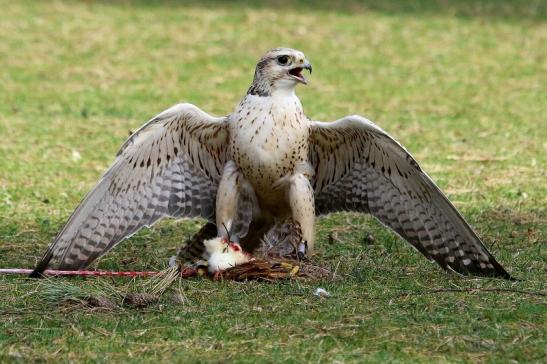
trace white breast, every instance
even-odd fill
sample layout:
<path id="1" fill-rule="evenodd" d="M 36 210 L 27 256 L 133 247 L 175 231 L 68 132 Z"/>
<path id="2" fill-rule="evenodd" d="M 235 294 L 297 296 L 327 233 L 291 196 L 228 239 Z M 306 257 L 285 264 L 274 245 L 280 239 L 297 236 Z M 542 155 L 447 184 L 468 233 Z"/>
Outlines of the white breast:
<path id="1" fill-rule="evenodd" d="M 244 98 L 232 116 L 230 123 L 231 142 L 230 147 L 231 157 L 256 189 L 268 188 L 280 178 L 291 172 L 298 163 L 307 161 L 308 155 L 309 120 L 304 116 L 300 100 L 293 94 L 289 95 L 264 97 L 248 95 Z"/>

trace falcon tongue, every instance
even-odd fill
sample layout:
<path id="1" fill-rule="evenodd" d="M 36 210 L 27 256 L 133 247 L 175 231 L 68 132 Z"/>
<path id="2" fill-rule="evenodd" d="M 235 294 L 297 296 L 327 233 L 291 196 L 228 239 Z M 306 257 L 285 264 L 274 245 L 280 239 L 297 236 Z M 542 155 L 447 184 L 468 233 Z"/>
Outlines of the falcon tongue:
<path id="1" fill-rule="evenodd" d="M 301 73 L 303 69 L 303 68 L 298 67 L 290 70 L 289 69 L 289 74 L 291 75 L 298 80 L 303 83 L 306 84 L 307 82 L 303 75 Z"/>

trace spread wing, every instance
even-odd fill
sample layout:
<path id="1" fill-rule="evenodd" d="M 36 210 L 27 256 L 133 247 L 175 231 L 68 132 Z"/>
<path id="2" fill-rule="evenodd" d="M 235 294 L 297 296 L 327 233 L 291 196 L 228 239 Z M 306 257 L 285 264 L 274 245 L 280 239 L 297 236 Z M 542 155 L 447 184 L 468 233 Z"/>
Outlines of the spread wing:
<path id="1" fill-rule="evenodd" d="M 121 241 L 145 226 L 150 226 L 163 217 L 194 217 L 199 216 L 209 219 L 214 218 L 216 191 L 225 159 L 225 148 L 228 138 L 226 118 L 212 117 L 191 104 L 178 104 L 163 112 L 146 123 L 124 143 L 111 166 L 75 210 L 64 227 L 49 247 L 33 273 L 35 277 L 51 266 L 60 269 L 74 270 L 86 267 Z"/>
<path id="2" fill-rule="evenodd" d="M 323 214 L 336 211 L 357 211 L 370 213 L 405 239 L 430 260 L 434 260 L 445 269 L 450 268 L 459 273 L 504 277 L 510 279 L 511 277 L 489 252 L 474 231 L 430 178 L 404 148 L 383 130 L 368 120 L 358 116 L 350 116 L 331 123 L 315 122 L 311 126 L 310 145 L 310 159 L 316 173 L 314 183 L 316 198 L 316 214 Z"/>

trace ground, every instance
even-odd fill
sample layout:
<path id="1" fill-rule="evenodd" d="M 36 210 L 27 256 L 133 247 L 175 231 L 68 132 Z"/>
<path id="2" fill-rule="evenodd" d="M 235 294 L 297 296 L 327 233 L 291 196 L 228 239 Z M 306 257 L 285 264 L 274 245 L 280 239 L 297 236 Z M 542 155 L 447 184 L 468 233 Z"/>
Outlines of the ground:
<path id="1" fill-rule="evenodd" d="M 547 199 L 546 172 L 547 47 L 547 10 L 545 1 L 397 1 L 350 3 L 334 6 L 327 2 L 192 2 L 20 1 L 0 1 L 0 267 L 32 267 L 81 198 L 97 181 L 128 134 L 149 118 L 177 102 L 190 102 L 215 115 L 229 114 L 250 84 L 255 63 L 264 50 L 281 45 L 303 50 L 315 69 L 308 86 L 297 89 L 308 116 L 326 121 L 356 113 L 372 119 L 404 144 L 477 230 L 496 257 L 519 281 L 467 278 L 442 271 L 368 216 L 340 214 L 318 219 L 318 261 L 337 270 L 342 278 L 327 282 L 233 283 L 194 279 L 174 285 L 187 297 L 185 303 L 173 303 L 167 293 L 160 302 L 143 309 L 126 309 L 114 312 L 45 304 L 37 281 L 16 277 L 0 276 L 0 361 L 89 362 L 315 362 L 541 362 L 545 361 L 547 309 L 545 295 L 546 270 L 545 229 Z M 95 265 L 102 269 L 141 270 L 162 269 L 181 241 L 197 230 L 201 220 L 177 222 L 166 221 L 120 245 Z M 319 285 L 332 293 L 330 299 L 317 299 L 312 294 Z M 66 281 L 83 287 L 97 283 L 95 279 Z M 128 280 L 112 280 L 121 290 Z"/>

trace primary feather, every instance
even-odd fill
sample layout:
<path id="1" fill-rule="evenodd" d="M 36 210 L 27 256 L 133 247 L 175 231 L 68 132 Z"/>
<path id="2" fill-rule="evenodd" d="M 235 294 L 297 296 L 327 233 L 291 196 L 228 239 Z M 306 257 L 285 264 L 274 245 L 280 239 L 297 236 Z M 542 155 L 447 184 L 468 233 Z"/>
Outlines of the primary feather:
<path id="1" fill-rule="evenodd" d="M 317 171 L 315 182 L 317 215 L 337 211 L 354 211 L 370 213 L 410 243 L 420 252 L 443 267 L 459 272 L 510 278 L 510 276 L 488 251 L 471 227 L 414 159 L 403 147 L 384 131 L 370 121 L 358 116 L 350 116 L 331 123 L 316 122 L 312 125 L 311 142 L 311 160 Z"/>
<path id="2" fill-rule="evenodd" d="M 76 209 L 50 246 L 37 266 L 34 275 L 39 274 L 50 265 L 73 270 L 85 267 L 112 248 L 123 239 L 130 236 L 144 226 L 150 226 L 163 217 L 201 217 L 212 219 L 215 213 L 215 196 L 221 169 L 225 159 L 224 145 L 227 138 L 225 119 L 212 117 L 191 104 L 179 104 L 163 112 L 144 125 L 124 143 L 112 165 Z"/>

